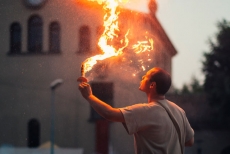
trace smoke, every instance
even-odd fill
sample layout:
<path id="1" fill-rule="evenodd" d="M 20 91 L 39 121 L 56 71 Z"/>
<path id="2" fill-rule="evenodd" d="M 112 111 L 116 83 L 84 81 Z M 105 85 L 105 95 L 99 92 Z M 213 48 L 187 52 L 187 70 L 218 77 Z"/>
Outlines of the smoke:
<path id="1" fill-rule="evenodd" d="M 126 82 L 135 82 L 139 80 L 143 74 L 151 65 L 151 61 L 148 61 L 146 54 L 138 55 L 129 53 L 125 53 L 121 56 L 117 57 L 112 57 L 102 61 L 98 61 L 98 63 L 97 64 L 93 66 L 92 70 L 87 74 L 86 74 L 88 79 L 91 80 L 97 79 L 97 78 L 101 79 L 105 79 L 109 76 L 110 78 L 114 76 L 116 76 L 116 79 L 118 79 L 122 80 Z M 145 69 L 142 68 L 145 67 Z"/>
<path id="2" fill-rule="evenodd" d="M 122 54 L 116 57 L 112 57 L 101 61 L 97 61 L 97 64 L 93 66 L 92 70 L 86 73 L 86 77 L 87 77 L 89 81 L 102 80 L 104 81 L 109 80 L 118 80 L 124 83 L 128 83 L 133 85 L 138 83 L 143 75 L 150 69 L 155 66 L 158 66 L 161 60 L 162 56 L 159 56 L 162 50 L 162 44 L 157 32 L 159 27 L 153 27 L 152 18 L 150 15 L 141 13 L 134 13 L 128 10 L 120 10 L 119 19 L 119 30 L 116 31 L 117 36 L 113 40 L 109 40 L 108 43 L 117 49 L 119 49 L 124 46 L 124 42 L 120 41 L 126 37 L 127 31 L 128 33 L 127 37 L 129 41 L 129 45 L 124 49 Z M 139 40 L 140 41 L 149 41 L 149 39 L 153 39 L 153 49 L 148 50 L 137 54 L 133 48 L 133 45 L 137 44 Z"/>
<path id="3" fill-rule="evenodd" d="M 124 82 L 134 83 L 139 82 L 141 78 L 147 71 L 155 66 L 158 66 L 158 63 L 160 63 L 162 56 L 159 56 L 161 50 L 160 46 L 161 46 L 160 42 L 158 38 L 152 35 L 146 33 L 145 32 L 146 36 L 139 39 L 146 40 L 146 38 L 145 37 L 153 39 L 154 43 L 153 45 L 153 49 L 151 50 L 139 53 L 135 53 L 133 48 L 132 47 L 134 41 L 132 40 L 138 40 L 131 37 L 134 35 L 129 35 L 130 45 L 123 50 L 123 54 L 120 55 L 116 57 L 111 57 L 107 59 L 101 61 L 97 61 L 97 64 L 93 66 L 92 70 L 87 73 L 86 76 L 87 77 L 89 81 L 97 79 L 105 79 L 109 76 L 110 78 L 114 76 L 115 76 L 116 81 L 118 79 L 123 81 Z"/>

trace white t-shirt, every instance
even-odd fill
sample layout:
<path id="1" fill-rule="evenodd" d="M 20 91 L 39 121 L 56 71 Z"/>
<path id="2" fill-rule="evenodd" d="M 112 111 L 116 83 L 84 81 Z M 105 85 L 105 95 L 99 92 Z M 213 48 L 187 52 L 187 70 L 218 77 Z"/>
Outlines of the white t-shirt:
<path id="1" fill-rule="evenodd" d="M 138 154 L 181 154 L 181 149 L 176 129 L 173 123 L 165 109 L 160 105 L 156 102 L 150 102 L 152 103 L 137 104 L 123 108 L 119 108 L 124 116 L 125 122 L 125 126 L 128 133 L 134 135 L 134 139 L 135 153 Z M 185 114 L 184 110 L 175 104 L 166 100 L 160 100 L 161 103 L 170 110 L 177 122 L 180 128 L 181 134 L 181 139 L 183 148 L 184 150 L 184 143 L 189 140 L 194 136 L 194 132 L 189 123 Z"/>

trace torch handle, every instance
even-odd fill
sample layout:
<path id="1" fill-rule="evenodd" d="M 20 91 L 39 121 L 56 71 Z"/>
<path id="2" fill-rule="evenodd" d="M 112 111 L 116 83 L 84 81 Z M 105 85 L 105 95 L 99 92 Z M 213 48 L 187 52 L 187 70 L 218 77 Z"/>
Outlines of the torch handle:
<path id="1" fill-rule="evenodd" d="M 81 67 L 81 76 L 84 77 L 85 77 L 84 64 L 82 64 Z"/>
<path id="2" fill-rule="evenodd" d="M 80 77 L 76 80 L 79 82 L 88 82 L 87 78 L 85 78 L 85 73 L 84 66 L 84 62 L 81 66 L 81 77 Z"/>

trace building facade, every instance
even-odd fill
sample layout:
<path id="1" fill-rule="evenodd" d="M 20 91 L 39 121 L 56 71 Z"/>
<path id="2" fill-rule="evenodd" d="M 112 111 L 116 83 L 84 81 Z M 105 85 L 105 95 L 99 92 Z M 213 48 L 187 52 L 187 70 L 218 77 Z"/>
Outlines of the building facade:
<path id="1" fill-rule="evenodd" d="M 82 62 L 87 58 L 100 53 L 97 43 L 103 28 L 103 20 L 104 12 L 103 7 L 93 2 L 86 2 L 83 0 L 43 0 L 39 1 L 21 0 L 0 0 L 0 75 L 0 130 L 1 134 L 0 141 L 0 145 L 8 144 L 18 147 L 37 147 L 50 140 L 52 115 L 54 118 L 54 141 L 57 146 L 64 148 L 83 148 L 86 154 L 97 152 L 101 150 L 109 151 L 115 153 L 133 153 L 133 137 L 128 135 L 122 125 L 118 123 L 110 123 L 102 119 L 95 113 L 81 96 L 78 90 L 77 78 L 81 76 L 80 71 Z M 124 56 L 120 57 L 110 58 L 97 64 L 87 75 L 88 78 L 96 95 L 103 100 L 115 107 L 122 107 L 139 102 L 145 102 L 145 96 L 138 91 L 139 79 L 145 73 L 141 71 L 141 63 L 138 61 L 144 57 L 134 56 L 130 53 L 131 49 L 124 49 Z M 156 9 L 156 3 L 150 0 L 150 13 L 146 14 L 122 8 L 118 8 L 120 11 L 119 26 L 121 27 L 119 36 L 122 36 L 122 32 L 129 30 L 130 42 L 136 42 L 146 37 L 154 39 L 154 49 L 149 53 L 151 61 L 146 64 L 147 67 L 159 66 L 171 73 L 172 61 L 173 56 L 177 53 L 155 15 Z M 63 79 L 62 85 L 53 91 L 50 88 L 50 83 L 57 79 Z M 101 136 L 106 143 L 98 141 Z M 50 114 L 53 109 L 55 115 Z M 116 40 L 113 44 L 117 44 Z M 50 104 L 54 101 L 54 105 Z"/>

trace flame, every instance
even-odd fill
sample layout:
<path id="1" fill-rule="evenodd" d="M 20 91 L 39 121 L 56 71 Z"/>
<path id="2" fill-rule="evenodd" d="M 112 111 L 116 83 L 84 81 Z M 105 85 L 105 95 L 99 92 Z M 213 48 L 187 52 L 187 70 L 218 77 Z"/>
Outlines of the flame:
<path id="1" fill-rule="evenodd" d="M 151 52 L 149 51 L 153 50 L 153 43 L 154 43 L 153 39 L 149 39 L 149 43 L 148 41 L 138 41 L 138 43 L 134 45 L 133 44 L 133 48 L 136 54 L 137 53 L 138 55 L 138 53 L 147 52 L 145 51 Z"/>
<path id="2" fill-rule="evenodd" d="M 124 45 L 118 49 L 116 49 L 111 45 L 108 44 L 108 41 L 110 41 L 114 39 L 114 37 L 117 37 L 116 31 L 119 31 L 118 22 L 118 17 L 119 13 L 117 10 L 117 8 L 119 4 L 119 2 L 127 2 L 127 0 L 89 0 L 91 1 L 95 1 L 99 3 L 104 5 L 103 7 L 106 11 L 107 12 L 104 17 L 104 31 L 100 38 L 98 44 L 101 49 L 103 53 L 99 55 L 94 56 L 87 59 L 83 62 L 85 70 L 85 72 L 87 72 L 92 69 L 92 67 L 96 64 L 98 60 L 103 60 L 110 57 L 121 55 L 124 48 L 128 46 L 128 39 L 127 37 L 129 30 L 126 34 L 124 39 L 119 42 L 123 43 L 124 41 Z"/>
<path id="3" fill-rule="evenodd" d="M 119 3 L 125 3 L 129 0 L 88 0 L 91 1 L 95 1 L 99 3 L 101 5 L 103 5 L 103 9 L 107 12 L 106 13 L 104 17 L 104 22 L 103 27 L 104 25 L 104 31 L 99 39 L 99 40 L 98 44 L 102 51 L 102 54 L 96 55 L 91 57 L 87 59 L 83 62 L 84 67 L 84 71 L 87 72 L 91 70 L 93 66 L 97 63 L 98 60 L 104 60 L 104 59 L 123 54 L 123 50 L 128 46 L 129 42 L 128 38 L 129 30 L 126 33 L 123 39 L 120 40 L 121 46 L 121 47 L 117 49 L 108 43 L 119 36 L 115 32 L 119 32 L 118 19 L 119 11 L 117 11 L 117 6 L 118 8 Z M 153 39 L 149 39 L 148 41 L 140 41 L 131 48 L 133 48 L 135 53 L 138 54 L 143 52 L 150 51 L 153 49 Z M 142 69 L 145 70 L 145 68 L 142 64 Z"/>
<path id="4" fill-rule="evenodd" d="M 151 52 L 149 51 L 153 50 L 153 46 L 154 42 L 153 39 L 150 38 L 148 41 L 138 41 L 137 44 L 133 45 L 132 48 L 133 48 L 135 53 L 137 54 L 142 53 L 148 51 L 146 52 Z M 144 61 L 141 59 L 137 61 L 139 61 L 140 62 L 142 70 L 145 71 L 146 69 L 144 65 Z M 147 61 L 152 61 L 150 60 L 152 59 L 148 58 Z M 148 56 L 149 58 L 150 54 L 148 54 Z"/>

